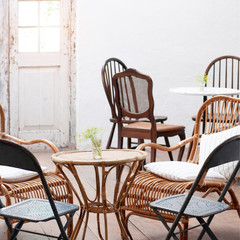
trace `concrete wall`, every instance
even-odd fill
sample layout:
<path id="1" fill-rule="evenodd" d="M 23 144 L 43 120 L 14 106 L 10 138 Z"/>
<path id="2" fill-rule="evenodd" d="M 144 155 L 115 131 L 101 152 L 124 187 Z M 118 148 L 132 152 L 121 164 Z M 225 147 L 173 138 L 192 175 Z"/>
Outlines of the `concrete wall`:
<path id="1" fill-rule="evenodd" d="M 78 1 L 77 38 L 77 129 L 78 133 L 90 126 L 97 126 L 106 128 L 103 138 L 105 145 L 111 126 L 109 122 L 110 110 L 102 85 L 100 71 L 105 60 L 110 57 L 118 57 L 130 67 L 135 68 L 142 72 L 151 76 L 153 80 L 155 104 L 155 114 L 168 115 L 168 124 L 181 124 L 186 126 L 187 137 L 191 135 L 193 124 L 191 116 L 196 113 L 202 102 L 202 97 L 178 95 L 169 92 L 169 88 L 181 86 L 196 86 L 196 75 L 203 73 L 210 62 L 218 56 L 230 54 L 240 56 L 240 0 L 201 0 L 196 1 L 188 0 L 124 0 L 120 1 L 112 0 L 82 0 Z M 179 139 L 173 139 L 171 143 L 176 143 Z"/>

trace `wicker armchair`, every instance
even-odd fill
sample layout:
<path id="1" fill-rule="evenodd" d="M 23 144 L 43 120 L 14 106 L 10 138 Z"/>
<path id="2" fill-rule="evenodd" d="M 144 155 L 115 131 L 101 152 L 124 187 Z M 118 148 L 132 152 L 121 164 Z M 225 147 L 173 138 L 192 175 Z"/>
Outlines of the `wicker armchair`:
<path id="1" fill-rule="evenodd" d="M 164 147 L 154 143 L 146 143 L 139 145 L 138 149 L 143 149 L 147 147 L 155 148 L 155 149 L 163 151 L 172 151 L 180 148 L 191 142 L 192 146 L 187 162 L 198 164 L 199 158 L 199 151 L 198 144 L 199 146 L 202 131 L 201 126 L 201 120 L 204 114 L 206 115 L 204 134 L 208 136 L 210 134 L 220 132 L 234 127 L 240 125 L 240 98 L 236 98 L 221 96 L 214 97 L 206 101 L 200 108 L 197 115 L 194 130 L 194 136 L 180 142 L 177 146 L 169 147 Z M 145 171 L 140 171 L 136 176 L 122 207 L 122 213 L 123 220 L 127 226 L 130 216 L 135 215 L 153 219 L 157 219 L 155 214 L 151 209 L 149 205 L 152 202 L 160 198 L 177 194 L 181 194 L 190 189 L 194 181 L 178 181 L 168 180 L 152 173 Z M 223 189 L 227 181 L 206 181 L 201 185 L 197 189 L 204 198 L 211 193 L 216 193 L 220 195 L 220 193 Z M 230 209 L 236 209 L 240 218 L 240 206 L 237 198 L 232 188 L 228 189 L 228 196 L 223 200 L 230 205 Z M 180 230 L 188 228 L 189 218 L 182 217 L 180 223 L 178 226 Z M 166 221 L 171 222 L 174 220 L 176 215 L 164 212 L 162 214 Z M 187 231 L 181 234 L 181 239 L 188 239 L 188 233 Z M 207 119 L 212 119 L 212 121 L 208 121 Z"/>
<path id="2" fill-rule="evenodd" d="M 19 182 L 7 182 L 3 180 L 0 175 L 0 196 L 6 206 L 19 202 L 26 199 L 33 198 L 41 198 L 48 199 L 41 181 L 39 177 L 34 177 L 28 180 Z M 57 169 L 50 172 L 45 172 L 45 177 L 47 181 L 50 190 L 53 196 L 54 200 L 62 201 L 64 202 L 73 203 L 73 196 L 72 191 L 66 180 L 62 176 Z M 1 129 L 0 136 L 1 139 L 6 139 L 15 142 L 19 144 L 27 145 L 38 144 L 45 144 L 48 148 L 49 146 L 54 153 L 58 152 L 58 148 L 51 142 L 47 140 L 43 139 L 37 139 L 29 141 L 24 141 L 5 133 L 5 117 L 4 110 L 0 104 L 0 125 Z M 67 231 L 70 236 L 72 229 L 72 224 Z"/>

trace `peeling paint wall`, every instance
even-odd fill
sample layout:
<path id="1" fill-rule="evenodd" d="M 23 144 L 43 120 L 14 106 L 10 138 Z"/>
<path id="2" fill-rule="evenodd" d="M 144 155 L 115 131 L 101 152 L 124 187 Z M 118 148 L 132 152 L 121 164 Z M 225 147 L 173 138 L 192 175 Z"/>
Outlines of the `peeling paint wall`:
<path id="1" fill-rule="evenodd" d="M 76 126 L 76 75 L 77 71 L 76 66 L 76 0 L 72 0 L 71 3 L 70 25 L 70 34 L 69 39 L 71 40 L 70 45 L 70 58 L 69 56 L 70 64 L 70 75 L 69 79 L 70 83 L 70 141 L 71 147 L 75 148 L 75 144 Z"/>
<path id="2" fill-rule="evenodd" d="M 8 123 L 8 111 L 9 113 L 8 104 L 8 89 L 9 69 L 8 65 L 9 67 L 8 42 L 8 31 L 9 27 L 8 20 L 8 1 L 4 0 L 0 0 L 0 63 L 1 61 L 0 68 L 0 102 L 4 109 L 6 117 L 6 130 L 10 129 L 9 128 Z"/>

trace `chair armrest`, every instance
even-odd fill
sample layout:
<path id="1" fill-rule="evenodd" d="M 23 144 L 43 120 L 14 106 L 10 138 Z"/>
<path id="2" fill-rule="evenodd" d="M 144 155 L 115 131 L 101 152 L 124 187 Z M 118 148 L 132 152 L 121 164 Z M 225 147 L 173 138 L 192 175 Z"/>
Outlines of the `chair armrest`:
<path id="1" fill-rule="evenodd" d="M 142 150 L 147 147 L 151 147 L 156 149 L 159 150 L 164 151 L 168 151 L 168 152 L 176 150 L 184 146 L 189 143 L 195 141 L 193 140 L 197 138 L 197 135 L 195 135 L 191 137 L 181 141 L 176 145 L 171 147 L 167 147 L 160 145 L 159 144 L 150 142 L 151 143 L 146 143 L 140 144 L 137 148 L 137 150 Z"/>
<path id="2" fill-rule="evenodd" d="M 51 141 L 44 139 L 37 139 L 26 141 L 20 139 L 12 136 L 5 133 L 2 133 L 1 136 L 1 138 L 11 140 L 17 143 L 26 145 L 30 145 L 39 143 L 43 143 L 47 145 L 51 148 L 54 153 L 60 152 L 59 151 L 59 150 L 56 145 L 51 142 Z"/>

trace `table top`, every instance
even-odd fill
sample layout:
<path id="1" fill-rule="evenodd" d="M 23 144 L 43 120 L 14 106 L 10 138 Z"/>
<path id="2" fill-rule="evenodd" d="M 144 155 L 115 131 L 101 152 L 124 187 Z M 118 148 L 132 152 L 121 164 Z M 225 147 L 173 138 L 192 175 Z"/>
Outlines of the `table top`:
<path id="1" fill-rule="evenodd" d="M 146 159 L 147 155 L 147 153 L 143 151 L 138 150 L 124 149 L 120 149 L 116 150 L 103 150 L 102 153 L 102 157 L 104 158 L 96 160 L 92 158 L 92 152 L 90 151 L 81 151 L 77 150 L 73 151 L 60 152 L 52 155 L 52 159 L 55 163 L 68 164 L 70 163 L 76 165 L 98 165 L 113 166 L 111 165 L 122 163 L 122 164 L 130 162 L 139 161 Z"/>
<path id="2" fill-rule="evenodd" d="M 202 89 L 201 91 L 200 87 L 178 87 L 174 88 L 170 88 L 169 91 L 173 93 L 175 93 L 187 95 L 191 95 L 206 96 L 226 95 L 236 95 L 240 94 L 240 90 L 236 89 L 226 88 L 208 87 L 204 87 L 203 91 Z"/>

